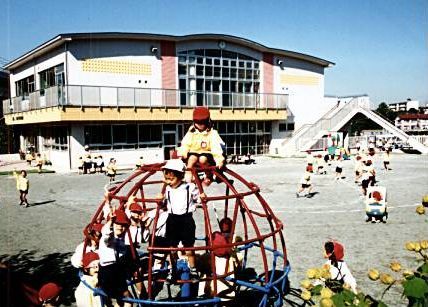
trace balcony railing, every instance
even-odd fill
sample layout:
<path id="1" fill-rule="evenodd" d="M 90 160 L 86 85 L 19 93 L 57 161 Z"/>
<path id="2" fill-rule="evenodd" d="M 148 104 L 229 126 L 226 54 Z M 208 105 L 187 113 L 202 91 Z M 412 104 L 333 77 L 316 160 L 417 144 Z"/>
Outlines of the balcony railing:
<path id="1" fill-rule="evenodd" d="M 15 97 L 9 100 L 3 101 L 3 110 L 4 114 L 8 114 L 46 108 L 56 106 L 102 107 L 132 107 L 136 108 L 145 107 L 183 107 L 206 106 L 212 108 L 222 108 L 271 109 L 287 109 L 288 101 L 288 95 L 280 94 L 248 93 L 216 92 L 195 91 L 185 90 L 155 89 L 109 87 L 91 86 L 66 85 L 68 86 L 56 86 L 40 91 L 30 93 L 28 97 Z"/>

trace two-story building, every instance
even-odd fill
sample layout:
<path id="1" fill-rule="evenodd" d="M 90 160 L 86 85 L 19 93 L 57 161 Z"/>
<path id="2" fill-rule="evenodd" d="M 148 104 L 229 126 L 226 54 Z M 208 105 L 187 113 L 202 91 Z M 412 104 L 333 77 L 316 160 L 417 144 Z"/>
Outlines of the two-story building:
<path id="1" fill-rule="evenodd" d="M 300 122 L 311 121 L 318 117 L 324 98 L 324 69 L 334 64 L 316 57 L 296 52 L 267 47 L 253 41 L 238 37 L 218 34 L 200 34 L 180 36 L 134 33 L 71 33 L 58 35 L 9 63 L 4 67 L 10 71 L 10 87 L 11 99 L 2 102 L 6 123 L 15 127 L 20 132 L 20 146 L 24 150 L 30 145 L 47 155 L 57 170 L 75 169 L 86 145 L 93 154 L 102 154 L 105 160 L 114 156 L 120 165 L 133 165 L 139 156 L 144 156 L 147 162 L 168 158 L 170 150 L 177 147 L 191 122 L 193 107 L 206 106 L 210 109 L 215 125 L 224 141 L 227 154 L 268 153 L 270 142 L 274 139 L 282 139 Z"/>

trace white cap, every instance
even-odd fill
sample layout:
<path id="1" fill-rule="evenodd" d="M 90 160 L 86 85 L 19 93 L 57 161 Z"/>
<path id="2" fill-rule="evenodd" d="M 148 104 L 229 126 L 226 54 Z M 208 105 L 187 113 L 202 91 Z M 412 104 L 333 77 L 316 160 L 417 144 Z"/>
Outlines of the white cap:
<path id="1" fill-rule="evenodd" d="M 163 165 L 162 169 L 166 169 L 181 172 L 185 172 L 186 168 L 186 167 L 182 160 L 180 159 L 170 159 L 172 160 L 168 160 L 164 166 Z"/>

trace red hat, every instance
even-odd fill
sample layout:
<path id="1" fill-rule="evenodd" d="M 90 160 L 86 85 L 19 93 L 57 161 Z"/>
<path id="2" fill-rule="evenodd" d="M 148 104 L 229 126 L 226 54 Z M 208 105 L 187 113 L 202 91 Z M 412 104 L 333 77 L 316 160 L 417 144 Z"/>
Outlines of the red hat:
<path id="1" fill-rule="evenodd" d="M 114 215 L 113 221 L 115 224 L 119 224 L 121 225 L 128 226 L 130 225 L 130 221 L 128 217 L 125 213 L 124 211 L 120 210 L 116 210 L 115 213 L 115 217 Z"/>
<path id="2" fill-rule="evenodd" d="M 132 203 L 129 208 L 130 211 L 133 212 L 141 212 L 139 213 L 143 212 L 143 210 L 140 205 L 136 203 Z"/>
<path id="3" fill-rule="evenodd" d="M 332 255 L 334 255 L 336 260 L 339 261 L 343 260 L 344 256 L 344 248 L 342 244 L 336 241 L 328 241 L 331 242 L 333 245 L 333 252 L 325 254 L 330 259 Z"/>
<path id="4" fill-rule="evenodd" d="M 379 191 L 374 191 L 372 194 L 373 198 L 378 201 L 381 201 L 382 199 L 382 197 Z"/>
<path id="5" fill-rule="evenodd" d="M 104 225 L 100 223 L 94 223 L 91 228 L 94 231 L 101 232 L 102 230 L 102 228 Z"/>
<path id="6" fill-rule="evenodd" d="M 99 257 L 98 253 L 92 252 L 88 252 L 83 255 L 82 263 L 84 268 L 89 268 L 91 267 L 91 263 L 95 261 L 99 261 Z"/>
<path id="7" fill-rule="evenodd" d="M 210 119 L 210 114 L 209 110 L 205 107 L 196 107 L 193 112 L 193 121 L 206 121 Z"/>
<path id="8" fill-rule="evenodd" d="M 39 297 L 40 301 L 44 302 L 52 300 L 57 297 L 58 297 L 62 288 L 60 287 L 56 284 L 51 282 L 44 285 L 43 285 L 39 291 Z"/>

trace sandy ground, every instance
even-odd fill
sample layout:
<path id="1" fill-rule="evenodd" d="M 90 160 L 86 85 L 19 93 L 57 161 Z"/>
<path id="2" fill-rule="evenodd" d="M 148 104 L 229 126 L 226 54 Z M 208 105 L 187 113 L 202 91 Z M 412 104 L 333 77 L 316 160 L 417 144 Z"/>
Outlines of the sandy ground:
<path id="1" fill-rule="evenodd" d="M 260 186 L 262 194 L 278 217 L 284 222 L 287 251 L 292 268 L 290 275 L 292 286 L 297 287 L 308 268 L 323 265 L 322 243 L 329 238 L 337 239 L 345 245 L 345 258 L 358 283 L 358 287 L 378 299 L 385 287 L 367 279 L 367 270 L 374 267 L 389 273 L 388 266 L 391 260 L 398 260 L 405 266 L 415 269 L 416 263 L 411 254 L 403 248 L 406 241 L 428 239 L 428 227 L 427 216 L 420 216 L 415 213 L 415 206 L 420 201 L 423 194 L 428 194 L 428 160 L 427 156 L 397 154 L 392 157 L 391 166 L 393 170 L 387 173 L 380 169 L 380 161 L 375 161 L 379 183 L 387 188 L 390 217 L 387 224 L 364 223 L 364 205 L 360 190 L 354 183 L 352 161 L 344 161 L 345 180 L 337 183 L 333 178 L 333 165 L 329 169 L 329 174 L 313 176 L 313 183 L 317 194 L 312 198 L 296 198 L 295 192 L 305 166 L 305 159 L 286 159 L 258 158 L 256 165 L 230 165 L 232 169 Z M 64 305 L 73 305 L 73 289 L 78 283 L 76 272 L 68 261 L 75 247 L 82 240 L 82 229 L 87 224 L 102 198 L 107 177 L 100 175 L 54 174 L 30 174 L 29 208 L 18 207 L 19 200 L 13 177 L 0 175 L 0 259 L 8 259 L 18 271 L 30 274 L 35 285 L 49 280 L 60 281 L 64 286 Z M 400 287 L 395 287 L 385 295 L 384 301 L 391 306 L 404 306 Z M 124 172 L 117 177 L 123 178 L 130 174 Z"/>

